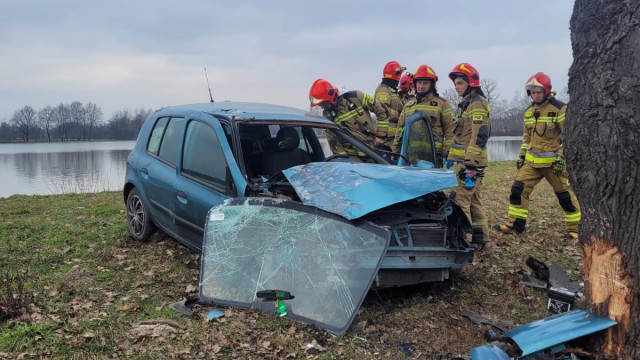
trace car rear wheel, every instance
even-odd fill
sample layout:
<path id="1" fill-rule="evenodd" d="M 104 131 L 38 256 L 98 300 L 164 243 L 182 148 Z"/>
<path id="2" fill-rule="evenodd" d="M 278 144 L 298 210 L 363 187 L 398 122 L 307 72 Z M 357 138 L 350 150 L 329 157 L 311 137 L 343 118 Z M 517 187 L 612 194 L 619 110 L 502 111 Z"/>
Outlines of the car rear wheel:
<path id="1" fill-rule="evenodd" d="M 135 240 L 142 241 L 147 241 L 151 235 L 155 232 L 156 228 L 150 218 L 147 210 L 137 189 L 133 187 L 127 197 L 126 208 L 128 229 L 131 235 Z"/>

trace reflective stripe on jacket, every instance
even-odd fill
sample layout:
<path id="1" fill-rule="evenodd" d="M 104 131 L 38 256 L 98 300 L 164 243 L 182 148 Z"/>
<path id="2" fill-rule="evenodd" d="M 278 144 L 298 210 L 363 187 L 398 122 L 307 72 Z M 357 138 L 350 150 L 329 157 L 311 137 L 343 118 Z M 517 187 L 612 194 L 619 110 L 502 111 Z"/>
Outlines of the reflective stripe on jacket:
<path id="1" fill-rule="evenodd" d="M 490 106 L 485 98 L 472 90 L 463 100 L 460 105 L 463 111 L 456 123 L 454 138 L 449 153 L 448 160 L 462 162 L 466 165 L 476 167 L 484 167 L 488 165 L 488 159 L 487 144 L 490 134 L 490 128 L 491 124 L 490 115 Z"/>
<path id="2" fill-rule="evenodd" d="M 551 96 L 540 104 L 533 104 L 525 111 L 524 120 L 523 138 L 519 156 L 525 156 L 525 161 L 529 162 L 533 167 L 546 167 L 551 166 L 557 155 L 563 156 L 563 152 L 560 138 L 564 125 L 566 109 L 566 105 L 562 102 Z"/>
<path id="3" fill-rule="evenodd" d="M 453 138 L 454 123 L 453 118 L 453 111 L 449 102 L 445 99 L 435 95 L 434 93 L 430 93 L 419 100 L 417 98 L 407 102 L 400 115 L 398 122 L 398 127 L 403 129 L 407 117 L 417 111 L 422 111 L 429 117 L 437 154 L 441 156 L 448 156 Z M 402 138 L 397 136 L 395 137 L 393 149 L 399 150 L 402 144 Z M 402 130 L 397 133 L 402 133 Z"/>

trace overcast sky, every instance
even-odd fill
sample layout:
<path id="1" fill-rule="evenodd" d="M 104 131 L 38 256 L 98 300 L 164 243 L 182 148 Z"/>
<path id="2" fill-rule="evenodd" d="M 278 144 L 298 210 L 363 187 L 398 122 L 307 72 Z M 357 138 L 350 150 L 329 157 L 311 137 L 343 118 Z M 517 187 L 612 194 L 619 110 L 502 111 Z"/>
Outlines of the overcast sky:
<path id="1" fill-rule="evenodd" d="M 569 26 L 574 1 L 566 0 L 509 1 L 485 0 L 394 2 L 388 1 L 225 1 L 205 0 L 167 1 L 0 0 L 0 122 L 9 120 L 17 109 L 29 104 L 38 110 L 45 106 L 76 101 L 96 103 L 102 110 L 107 121 L 117 109 L 157 109 L 165 106 L 209 101 L 204 71 L 206 66 L 215 101 L 252 101 L 274 103 L 308 109 L 308 89 L 315 79 L 324 78 L 333 83 L 372 94 L 380 81 L 384 64 L 395 59 L 412 72 L 421 64 L 429 64 L 439 74 L 438 90 L 453 88 L 447 75 L 457 63 L 468 62 L 477 68 L 481 77 L 496 81 L 502 98 L 511 99 L 516 91 L 523 91 L 524 82 L 535 72 L 544 71 L 550 76 L 555 89 L 562 90 L 567 86 L 567 73 L 572 61 Z"/>

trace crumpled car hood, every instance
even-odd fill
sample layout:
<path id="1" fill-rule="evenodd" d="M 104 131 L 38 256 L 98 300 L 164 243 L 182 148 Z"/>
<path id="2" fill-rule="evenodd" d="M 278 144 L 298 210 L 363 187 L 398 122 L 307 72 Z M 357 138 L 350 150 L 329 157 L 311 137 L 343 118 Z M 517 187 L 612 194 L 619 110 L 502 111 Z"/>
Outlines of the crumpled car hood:
<path id="1" fill-rule="evenodd" d="M 404 167 L 392 165 L 353 163 L 337 163 L 312 163 L 283 170 L 284 174 L 291 184 L 304 205 L 311 206 L 339 215 L 349 220 L 356 219 L 376 210 L 434 192 L 457 186 L 457 181 L 454 171 L 442 169 L 424 169 L 413 167 Z"/>
<path id="2" fill-rule="evenodd" d="M 526 356 L 549 347 L 605 329 L 617 324 L 617 322 L 605 317 L 597 316 L 586 310 L 575 310 L 559 314 L 524 325 L 506 332 L 504 336 L 512 339 L 522 350 L 522 356 Z"/>

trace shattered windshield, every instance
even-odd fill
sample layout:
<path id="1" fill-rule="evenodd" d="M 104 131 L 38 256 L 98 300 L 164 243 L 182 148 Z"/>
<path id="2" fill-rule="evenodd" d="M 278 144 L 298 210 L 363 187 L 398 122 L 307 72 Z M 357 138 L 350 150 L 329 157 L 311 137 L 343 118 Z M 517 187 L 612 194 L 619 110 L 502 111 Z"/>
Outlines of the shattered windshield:
<path id="1" fill-rule="evenodd" d="M 256 308 L 275 313 L 277 304 L 273 299 L 265 301 L 256 295 L 263 290 L 276 290 L 289 293 L 295 298 L 284 301 L 287 310 L 282 315 L 320 326 L 332 333 L 341 335 L 348 329 L 373 280 L 389 242 L 389 233 L 381 228 L 366 222 L 351 223 L 335 215 L 294 202 L 269 199 L 247 199 L 239 198 L 211 210 L 207 219 L 203 250 L 203 257 L 200 281 L 200 300 L 244 308 Z"/>

